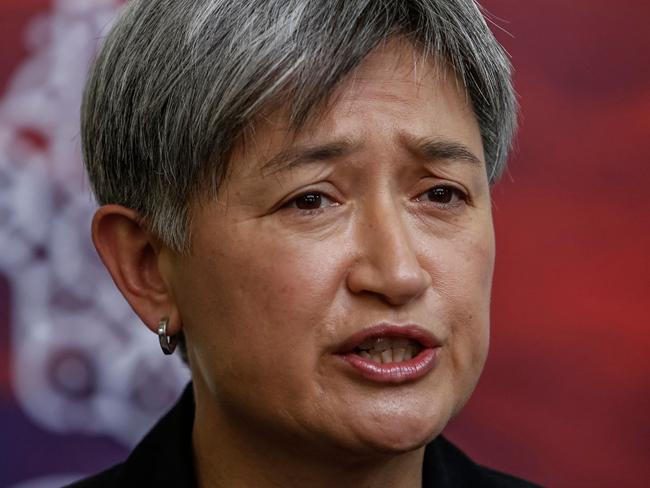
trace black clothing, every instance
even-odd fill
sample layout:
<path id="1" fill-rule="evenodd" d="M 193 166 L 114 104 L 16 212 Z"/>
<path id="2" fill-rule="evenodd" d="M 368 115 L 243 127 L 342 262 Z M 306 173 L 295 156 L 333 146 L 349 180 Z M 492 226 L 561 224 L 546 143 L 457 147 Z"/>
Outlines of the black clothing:
<path id="1" fill-rule="evenodd" d="M 95 476 L 70 485 L 69 488 L 150 487 L 197 487 L 193 465 L 191 436 L 194 417 L 194 402 L 191 383 L 186 389 L 178 403 L 154 427 L 136 447 L 126 461 Z M 481 466 L 475 463 L 442 436 L 439 436 L 426 447 L 423 468 L 423 488 L 472 488 L 476 487 L 499 488 L 534 488 L 539 486 Z"/>

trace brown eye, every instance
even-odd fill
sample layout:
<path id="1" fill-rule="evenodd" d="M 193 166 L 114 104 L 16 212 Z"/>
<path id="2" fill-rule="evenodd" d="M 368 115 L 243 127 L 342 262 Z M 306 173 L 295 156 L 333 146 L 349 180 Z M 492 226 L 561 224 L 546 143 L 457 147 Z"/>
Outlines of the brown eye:
<path id="1" fill-rule="evenodd" d="M 319 212 L 324 210 L 328 207 L 338 206 L 340 204 L 322 192 L 315 191 L 311 191 L 298 196 L 287 202 L 283 207 L 284 208 L 296 209 L 305 214 L 310 214 L 315 211 Z"/>
<path id="2" fill-rule="evenodd" d="M 430 189 L 426 192 L 426 199 L 432 202 L 443 205 L 452 205 L 456 203 L 460 200 L 464 200 L 467 196 L 460 190 L 451 186 L 437 186 Z"/>
<path id="3" fill-rule="evenodd" d="M 317 193 L 308 193 L 297 197 L 294 201 L 295 207 L 301 210 L 312 210 L 317 209 L 321 207 L 322 199 L 322 195 Z"/>

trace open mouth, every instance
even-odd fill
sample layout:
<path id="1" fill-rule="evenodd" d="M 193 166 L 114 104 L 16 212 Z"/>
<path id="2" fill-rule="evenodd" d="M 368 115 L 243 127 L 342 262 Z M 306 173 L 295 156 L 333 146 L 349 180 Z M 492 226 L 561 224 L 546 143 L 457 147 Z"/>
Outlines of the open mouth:
<path id="1" fill-rule="evenodd" d="M 428 330 L 416 324 L 401 325 L 382 323 L 375 326 L 363 329 L 353 334 L 339 346 L 335 354 L 340 358 L 354 377 L 360 377 L 376 383 L 389 384 L 399 384 L 415 381 L 426 376 L 435 367 L 441 344 L 437 338 Z"/>
<path id="2" fill-rule="evenodd" d="M 414 381 L 424 377 L 435 367 L 441 344 L 437 338 L 428 330 L 415 324 L 401 325 L 383 323 L 361 330 L 353 334 L 339 346 L 335 354 L 349 367 L 348 372 L 374 382 L 389 384 L 398 384 Z"/>
<path id="3" fill-rule="evenodd" d="M 410 360 L 418 355 L 425 348 L 419 341 L 402 337 L 390 337 L 382 336 L 367 339 L 353 349 L 353 353 L 363 358 L 379 364 L 384 364 L 399 363 Z"/>

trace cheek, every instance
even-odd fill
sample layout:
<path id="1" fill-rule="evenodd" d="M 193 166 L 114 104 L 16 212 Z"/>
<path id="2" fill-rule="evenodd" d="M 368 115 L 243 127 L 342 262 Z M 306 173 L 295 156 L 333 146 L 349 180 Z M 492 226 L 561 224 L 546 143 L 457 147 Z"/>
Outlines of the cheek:
<path id="1" fill-rule="evenodd" d="M 318 359 L 314 351 L 319 342 L 317 335 L 323 331 L 322 323 L 328 316 L 336 291 L 338 258 L 331 246 L 316 242 L 299 244 L 294 240 L 265 238 L 247 239 L 243 238 L 221 243 L 219 251 L 196 253 L 206 258 L 196 260 L 186 271 L 188 291 L 183 309 L 189 343 L 206 367 L 202 368 L 215 385 L 225 376 L 242 384 L 274 391 L 282 391 L 288 388 L 271 388 L 270 385 L 313 369 L 311 364 Z M 197 276 L 201 277 L 197 286 Z"/>
<path id="2" fill-rule="evenodd" d="M 445 345 L 450 387 L 454 388 L 459 402 L 456 411 L 464 404 L 475 387 L 485 362 L 489 344 L 489 330 L 490 296 L 494 263 L 494 238 L 490 225 L 479 232 L 449 241 L 440 252 L 438 268 L 439 286 L 436 290 L 441 310 L 445 311 L 447 325 Z"/>

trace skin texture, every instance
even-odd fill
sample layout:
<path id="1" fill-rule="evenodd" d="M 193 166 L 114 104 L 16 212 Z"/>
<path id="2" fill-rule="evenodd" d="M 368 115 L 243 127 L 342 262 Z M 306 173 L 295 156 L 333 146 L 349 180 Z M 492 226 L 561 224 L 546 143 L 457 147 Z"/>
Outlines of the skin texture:
<path id="1" fill-rule="evenodd" d="M 489 305 L 494 256 L 494 241 L 489 191 L 479 127 L 464 93 L 451 73 L 423 60 L 406 42 L 392 41 L 374 51 L 337 90 L 326 109 L 298 134 L 289 134 L 284 113 L 274 112 L 259 120 L 233 157 L 232 171 L 217 200 L 194 206 L 191 256 L 179 256 L 163 246 L 138 225 L 134 212 L 114 205 L 100 208 L 93 224 L 94 242 L 116 283 L 144 322 L 154 331 L 160 316 L 170 316 L 169 332 L 185 331 L 197 403 L 194 444 L 200 486 L 420 486 L 423 446 L 438 435 L 469 398 L 483 368 L 489 341 Z M 334 352 L 351 334 L 380 322 L 419 325 L 432 333 L 441 344 L 435 369 L 417 381 L 391 385 L 374 383 L 356 374 Z M 345 150 L 321 152 L 310 162 L 282 171 L 261 170 L 266 161 L 289 148 L 325 145 L 345 141 Z M 425 158 L 417 143 L 424 139 L 454 143 L 476 156 L 477 163 L 456 156 Z M 453 197 L 448 204 L 429 197 L 432 187 L 446 187 Z M 320 202 L 305 212 L 305 200 L 295 198 L 306 193 L 322 195 Z"/>

